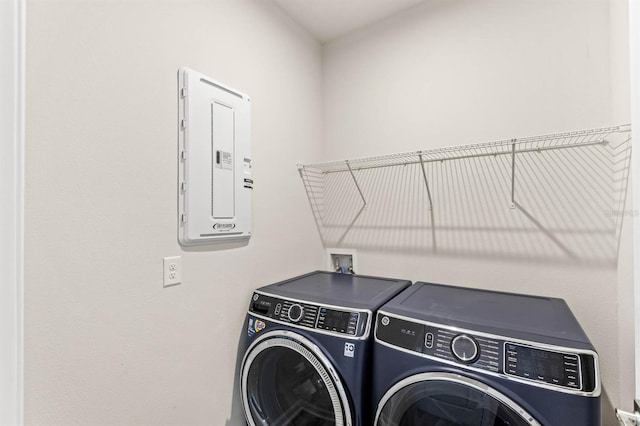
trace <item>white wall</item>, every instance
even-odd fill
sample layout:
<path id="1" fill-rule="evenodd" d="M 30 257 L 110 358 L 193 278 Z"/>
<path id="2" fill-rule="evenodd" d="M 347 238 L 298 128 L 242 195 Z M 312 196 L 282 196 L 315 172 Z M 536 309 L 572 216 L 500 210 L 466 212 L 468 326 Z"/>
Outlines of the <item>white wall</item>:
<path id="1" fill-rule="evenodd" d="M 295 163 L 321 156 L 322 121 L 321 47 L 269 2 L 257 0 L 130 1 L 30 0 L 28 4 L 26 255 L 25 384 L 26 424 L 84 425 L 241 424 L 241 414 L 232 410 L 236 352 L 252 288 L 322 267 L 322 250 Z M 184 250 L 177 244 L 177 70 L 187 65 L 252 96 L 254 181 L 253 235 L 247 247 L 214 251 Z M 162 288 L 162 257 L 183 255 L 183 284 Z"/>
<path id="2" fill-rule="evenodd" d="M 1 0 L 0 5 L 0 85 L 0 165 L 0 269 L 2 275 L 0 282 L 0 425 L 20 424 L 22 420 L 22 331 L 23 251 L 23 228 L 24 112 L 24 2 L 17 0 Z"/>
<path id="3" fill-rule="evenodd" d="M 325 160 L 342 159 L 605 126 L 625 115 L 621 111 L 614 117 L 611 103 L 623 101 L 613 96 L 612 45 L 617 36 L 611 34 L 609 1 L 568 1 L 449 0 L 428 2 L 379 24 L 326 45 L 324 49 L 324 88 Z M 620 342 L 631 338 L 629 326 L 617 332 L 619 323 L 631 319 L 618 317 L 619 301 L 616 266 L 577 265 L 560 259 L 556 262 L 509 261 L 498 258 L 469 257 L 360 249 L 359 254 L 360 273 L 399 276 L 413 279 L 564 297 L 584 327 L 601 355 L 604 396 L 604 425 L 614 425 L 612 406 L 628 406 L 632 398 L 629 392 L 632 375 L 618 364 L 629 355 L 620 356 L 619 350 L 629 350 L 629 345 Z"/>

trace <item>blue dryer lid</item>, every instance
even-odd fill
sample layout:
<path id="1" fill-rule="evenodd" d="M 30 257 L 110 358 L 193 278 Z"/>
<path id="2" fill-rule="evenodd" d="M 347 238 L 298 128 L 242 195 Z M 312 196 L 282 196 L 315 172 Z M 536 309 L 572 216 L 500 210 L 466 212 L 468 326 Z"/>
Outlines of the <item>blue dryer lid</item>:
<path id="1" fill-rule="evenodd" d="M 258 291 L 281 297 L 303 300 L 308 302 L 349 307 L 354 308 L 375 310 L 391 298 L 399 293 L 404 289 L 411 285 L 411 281 L 405 280 L 336 273 L 321 271 L 316 271 L 311 273 L 259 288 Z"/>
<path id="2" fill-rule="evenodd" d="M 563 299 L 476 289 L 421 282 L 417 282 L 413 286 L 390 301 L 381 309 L 412 318 L 515 338 L 530 340 L 535 337 L 537 341 L 558 344 L 559 340 L 579 343 L 586 347 L 591 347 L 591 343 L 567 304 Z"/>

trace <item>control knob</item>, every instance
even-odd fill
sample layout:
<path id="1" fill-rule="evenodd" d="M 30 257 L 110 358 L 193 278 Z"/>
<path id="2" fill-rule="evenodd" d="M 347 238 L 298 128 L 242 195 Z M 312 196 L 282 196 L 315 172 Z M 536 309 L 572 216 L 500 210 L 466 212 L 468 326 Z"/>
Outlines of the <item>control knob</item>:
<path id="1" fill-rule="evenodd" d="M 296 323 L 300 321 L 303 317 L 304 313 L 304 311 L 303 307 L 299 304 L 294 304 L 289 307 L 287 315 L 289 320 L 292 322 Z"/>
<path id="2" fill-rule="evenodd" d="M 467 335 L 461 334 L 453 338 L 451 345 L 451 350 L 454 357 L 459 361 L 463 363 L 468 364 L 475 362 L 479 356 L 479 348 L 477 342 L 471 337 Z"/>

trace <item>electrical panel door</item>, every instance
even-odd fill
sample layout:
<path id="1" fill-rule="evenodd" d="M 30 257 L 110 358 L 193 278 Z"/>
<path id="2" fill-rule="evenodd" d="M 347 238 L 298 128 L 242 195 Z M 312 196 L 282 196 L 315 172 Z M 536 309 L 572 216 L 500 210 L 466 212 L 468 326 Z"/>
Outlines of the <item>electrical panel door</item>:
<path id="1" fill-rule="evenodd" d="M 248 240 L 251 235 L 251 194 L 253 187 L 250 146 L 250 98 L 245 94 L 229 87 L 189 68 L 181 68 L 179 72 L 179 189 L 179 242 L 184 245 L 204 244 L 227 241 Z"/>

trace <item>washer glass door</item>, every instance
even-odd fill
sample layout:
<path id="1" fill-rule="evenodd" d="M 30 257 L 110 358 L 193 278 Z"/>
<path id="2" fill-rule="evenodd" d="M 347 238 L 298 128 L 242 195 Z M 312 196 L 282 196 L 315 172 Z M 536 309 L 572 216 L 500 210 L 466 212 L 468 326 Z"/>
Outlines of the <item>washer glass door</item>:
<path id="1" fill-rule="evenodd" d="M 261 341 L 249 350 L 244 362 L 242 374 L 242 392 L 245 414 L 250 425 L 286 426 L 344 426 L 350 424 L 348 407 L 344 409 L 346 401 L 343 389 L 332 369 L 327 368 L 326 359 L 303 342 L 304 338 L 294 339 L 276 336 Z"/>
<path id="2" fill-rule="evenodd" d="M 525 426 L 540 425 L 531 415 L 509 398 L 482 383 L 462 376 L 446 373 L 426 373 L 410 377 L 393 386 L 380 401 L 376 417 L 376 426 Z"/>

